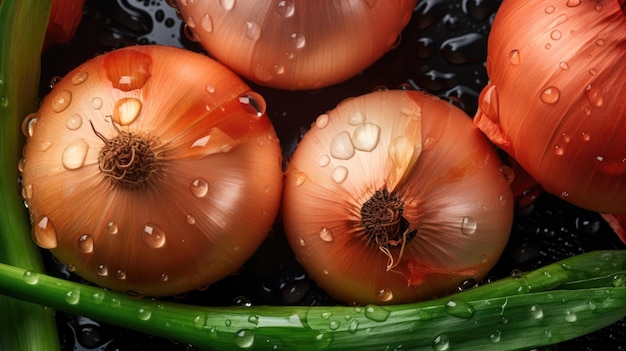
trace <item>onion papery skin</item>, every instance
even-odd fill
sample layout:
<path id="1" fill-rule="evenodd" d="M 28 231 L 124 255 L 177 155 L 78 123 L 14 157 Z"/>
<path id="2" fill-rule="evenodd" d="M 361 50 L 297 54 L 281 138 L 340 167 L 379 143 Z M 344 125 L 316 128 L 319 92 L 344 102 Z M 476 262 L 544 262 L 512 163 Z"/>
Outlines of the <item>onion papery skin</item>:
<path id="1" fill-rule="evenodd" d="M 277 136 L 264 110 L 264 101 L 233 73 L 217 62 L 201 54 L 164 46 L 138 46 L 116 50 L 93 58 L 66 75 L 42 101 L 39 111 L 24 121 L 24 132 L 28 137 L 22 162 L 22 194 L 30 212 L 34 239 L 41 247 L 50 249 L 56 258 L 85 279 L 103 287 L 150 296 L 174 295 L 202 287 L 238 270 L 259 246 L 271 229 L 279 209 L 282 186 L 281 152 Z M 99 157 L 104 145 L 102 137 L 113 139 L 124 131 L 149 136 L 156 140 L 153 146 L 157 166 L 142 186 L 130 188 L 115 184 L 100 171 Z"/>
<path id="2" fill-rule="evenodd" d="M 416 91 L 391 90 L 371 93 L 346 100 L 327 113 L 320 115 L 298 145 L 288 164 L 283 194 L 282 218 L 288 240 L 298 260 L 317 283 L 334 297 L 349 304 L 383 304 L 402 303 L 430 298 L 451 292 L 465 279 L 480 280 L 496 263 L 508 239 L 512 223 L 514 203 L 510 187 L 501 170 L 501 161 L 492 146 L 462 110 L 436 97 Z M 403 213 L 407 232 L 413 232 L 414 237 L 408 241 L 401 256 L 398 247 L 390 249 L 397 265 L 388 271 L 389 259 L 373 241 L 367 239 L 362 222 L 361 208 L 377 191 L 384 189 L 396 194 L 404 202 Z M 376 125 L 380 129 L 376 138 Z"/>
<path id="3" fill-rule="evenodd" d="M 626 89 L 626 15 L 618 0 L 590 1 L 508 0 L 503 2 L 495 17 L 488 42 L 487 70 L 490 82 L 481 93 L 475 124 L 498 146 L 511 155 L 547 191 L 577 206 L 595 211 L 610 213 L 626 213 Z"/>
<path id="4" fill-rule="evenodd" d="M 408 23 L 417 0 L 394 0 L 390 1 L 364 0 L 356 1 L 306 0 L 258 1 L 254 0 L 200 1 L 177 0 L 176 4 L 181 17 L 194 38 L 208 53 L 243 77 L 261 85 L 288 90 L 303 90 L 320 88 L 341 82 L 357 74 L 372 64 L 385 53 L 394 47 L 402 30 Z"/>

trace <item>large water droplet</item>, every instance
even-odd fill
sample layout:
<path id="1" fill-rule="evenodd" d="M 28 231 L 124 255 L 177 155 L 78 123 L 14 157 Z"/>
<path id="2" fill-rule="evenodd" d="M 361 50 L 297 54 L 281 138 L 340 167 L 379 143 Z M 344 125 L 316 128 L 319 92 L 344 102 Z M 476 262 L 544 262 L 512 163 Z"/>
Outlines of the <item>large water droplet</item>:
<path id="1" fill-rule="evenodd" d="M 305 46 L 306 42 L 305 36 L 301 34 L 296 32 L 297 33 L 292 33 L 289 38 L 289 43 L 292 47 L 297 49 L 301 49 Z"/>
<path id="2" fill-rule="evenodd" d="M 551 86 L 543 90 L 540 96 L 541 101 L 542 101 L 547 104 L 554 104 L 559 101 L 560 97 L 560 90 L 553 86 Z"/>
<path id="3" fill-rule="evenodd" d="M 568 310 L 565 313 L 565 317 L 564 317 L 566 321 L 572 323 L 577 321 L 577 315 L 574 311 Z"/>
<path id="4" fill-rule="evenodd" d="M 211 33 L 213 30 L 213 20 L 210 14 L 206 13 L 202 18 L 200 23 L 200 27 L 205 31 L 209 33 Z"/>
<path id="5" fill-rule="evenodd" d="M 462 218 L 461 227 L 461 233 L 465 235 L 470 235 L 475 233 L 477 228 L 477 223 L 475 219 L 471 217 L 466 216 Z"/>
<path id="6" fill-rule="evenodd" d="M 146 321 L 150 319 L 152 314 L 151 309 L 150 309 L 146 307 L 141 307 L 143 308 L 139 308 L 138 313 L 138 318 L 143 321 Z"/>
<path id="7" fill-rule="evenodd" d="M 23 121 L 21 126 L 22 132 L 25 137 L 32 137 L 34 133 L 40 114 L 36 112 L 28 115 Z"/>
<path id="8" fill-rule="evenodd" d="M 326 227 L 324 227 L 320 230 L 319 235 L 319 236 L 323 241 L 328 242 L 332 242 L 334 239 L 334 237 L 331 230 Z"/>
<path id="9" fill-rule="evenodd" d="M 348 175 L 348 170 L 346 167 L 342 166 L 337 166 L 339 167 L 334 168 L 332 172 L 331 176 L 334 182 L 338 184 L 343 183 L 346 179 Z"/>
<path id="10" fill-rule="evenodd" d="M 68 290 L 70 291 L 66 292 L 65 299 L 66 302 L 71 305 L 75 305 L 79 303 L 80 299 L 80 290 Z"/>
<path id="11" fill-rule="evenodd" d="M 258 40 L 261 35 L 261 27 L 258 23 L 249 21 L 247 21 L 246 24 L 246 30 L 245 34 L 247 38 L 253 41 L 254 41 Z"/>
<path id="12" fill-rule="evenodd" d="M 28 270 L 24 272 L 23 277 L 24 282 L 30 285 L 34 285 L 38 283 L 39 276 L 37 272 L 33 272 L 33 271 Z"/>
<path id="13" fill-rule="evenodd" d="M 193 195 L 198 198 L 202 198 L 206 196 L 208 192 L 209 187 L 209 183 L 207 181 L 202 178 L 196 178 L 191 182 L 190 186 L 190 190 Z"/>
<path id="14" fill-rule="evenodd" d="M 332 141 L 330 147 L 330 153 L 332 157 L 343 160 L 347 160 L 353 157 L 355 153 L 355 148 L 352 142 L 352 139 L 350 135 L 347 131 L 342 131 L 335 136 Z"/>
<path id="15" fill-rule="evenodd" d="M 113 119 L 118 125 L 125 126 L 130 124 L 135 121 L 137 117 L 138 117 L 143 105 L 141 101 L 135 98 L 122 98 L 116 102 L 113 112 Z"/>
<path id="16" fill-rule="evenodd" d="M 454 316 L 461 318 L 467 319 L 473 317 L 475 313 L 475 309 L 468 303 L 462 300 L 454 298 L 456 299 L 449 300 L 446 304 L 445 307 L 447 313 Z"/>
<path id="17" fill-rule="evenodd" d="M 266 109 L 266 103 L 263 97 L 259 94 L 255 92 L 247 92 L 242 94 L 238 97 L 239 101 L 246 112 L 256 116 L 260 117 L 265 113 Z"/>
<path id="18" fill-rule="evenodd" d="M 226 10 L 230 10 L 234 7 L 235 3 L 235 0 L 219 0 L 220 5 Z"/>
<path id="19" fill-rule="evenodd" d="M 352 135 L 352 143 L 357 150 L 369 152 L 375 149 L 378 144 L 380 135 L 381 128 L 377 124 L 371 123 L 363 123 L 356 128 Z"/>
<path id="20" fill-rule="evenodd" d="M 295 11 L 294 1 L 292 0 L 283 0 L 278 2 L 275 9 L 278 14 L 283 17 L 292 17 Z"/>
<path id="21" fill-rule="evenodd" d="M 532 318 L 536 319 L 540 319 L 543 318 L 544 315 L 542 307 L 538 305 L 532 305 L 530 308 L 530 313 Z"/>
<path id="22" fill-rule="evenodd" d="M 94 242 L 94 240 L 92 236 L 88 234 L 84 234 L 79 237 L 78 242 L 78 246 L 79 250 L 83 253 L 89 253 L 93 252 Z"/>
<path id="23" fill-rule="evenodd" d="M 364 313 L 365 317 L 373 321 L 379 322 L 383 322 L 387 320 L 390 314 L 390 311 L 380 306 L 374 305 L 366 305 Z"/>
<path id="24" fill-rule="evenodd" d="M 152 223 L 148 223 L 144 225 L 143 238 L 145 243 L 150 247 L 155 249 L 163 247 L 166 241 L 165 233 L 163 229 L 157 225 Z"/>
<path id="25" fill-rule="evenodd" d="M 603 105 L 603 96 L 602 89 L 597 86 L 598 85 L 593 84 L 589 84 L 586 88 L 585 91 L 585 95 L 588 101 L 590 102 L 592 106 L 599 107 Z"/>
<path id="26" fill-rule="evenodd" d="M 67 145 L 62 154 L 62 158 L 61 160 L 64 167 L 69 170 L 74 170 L 82 167 L 83 165 L 89 149 L 89 145 L 87 143 L 84 139 L 77 139 Z"/>
<path id="27" fill-rule="evenodd" d="M 51 98 L 51 107 L 53 111 L 59 113 L 63 111 L 68 108 L 71 103 L 72 97 L 72 93 L 67 90 L 62 90 L 55 93 Z"/>
<path id="28" fill-rule="evenodd" d="M 151 76 L 152 66 L 152 59 L 150 55 L 131 49 L 125 49 L 123 50 L 113 51 L 107 54 L 103 64 L 104 71 L 107 77 L 112 84 L 114 88 L 124 91 L 130 91 L 143 88 Z"/>
<path id="29" fill-rule="evenodd" d="M 432 343 L 432 347 L 434 351 L 446 351 L 450 349 L 450 342 L 448 336 L 444 334 L 441 334 L 434 338 Z"/>
<path id="30" fill-rule="evenodd" d="M 40 216 L 34 224 L 33 230 L 34 240 L 37 245 L 45 249 L 53 249 L 57 247 L 58 243 L 57 235 L 56 230 L 53 224 L 47 216 Z"/>

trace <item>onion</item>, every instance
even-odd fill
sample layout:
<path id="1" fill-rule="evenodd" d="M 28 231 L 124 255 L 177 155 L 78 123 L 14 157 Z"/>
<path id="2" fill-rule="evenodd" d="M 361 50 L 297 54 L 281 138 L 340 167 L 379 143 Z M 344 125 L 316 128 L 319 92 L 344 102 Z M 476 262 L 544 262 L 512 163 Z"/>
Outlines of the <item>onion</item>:
<path id="1" fill-rule="evenodd" d="M 192 37 L 196 40 L 214 57 L 240 75 L 261 85 L 292 90 L 315 89 L 341 82 L 355 75 L 373 63 L 395 45 L 402 30 L 409 20 L 417 0 L 376 1 L 285 0 L 279 1 L 236 0 L 207 1 L 175 0 L 176 6 Z"/>
<path id="2" fill-rule="evenodd" d="M 39 246 L 51 250 L 55 257 L 85 279 L 104 287 L 153 296 L 178 294 L 213 282 L 237 270 L 258 247 L 270 230 L 278 211 L 282 186 L 281 153 L 277 137 L 265 111 L 265 102 L 235 75 L 220 64 L 202 55 L 174 48 L 158 46 L 139 46 L 121 49 L 94 58 L 73 70 L 59 82 L 41 104 L 39 111 L 24 120 L 24 132 L 28 137 L 22 165 L 22 194 L 30 212 L 34 239 Z"/>
<path id="3" fill-rule="evenodd" d="M 475 123 L 492 141 L 511 155 L 547 191 L 573 204 L 590 210 L 609 213 L 626 213 L 626 19 L 624 0 L 585 1 L 579 0 L 554 1 L 550 0 L 508 0 L 503 2 L 495 18 L 489 39 L 487 65 L 490 84 L 482 91 Z"/>
<path id="4" fill-rule="evenodd" d="M 415 91 L 396 90 L 376 92 L 347 100 L 328 113 L 320 115 L 297 147 L 288 165 L 283 196 L 283 221 L 289 242 L 299 261 L 317 283 L 336 298 L 350 304 L 379 304 L 400 303 L 429 298 L 450 292 L 466 279 L 478 281 L 495 265 L 508 239 L 512 221 L 514 203 L 510 187 L 501 170 L 501 162 L 493 147 L 460 109 L 435 97 Z"/>

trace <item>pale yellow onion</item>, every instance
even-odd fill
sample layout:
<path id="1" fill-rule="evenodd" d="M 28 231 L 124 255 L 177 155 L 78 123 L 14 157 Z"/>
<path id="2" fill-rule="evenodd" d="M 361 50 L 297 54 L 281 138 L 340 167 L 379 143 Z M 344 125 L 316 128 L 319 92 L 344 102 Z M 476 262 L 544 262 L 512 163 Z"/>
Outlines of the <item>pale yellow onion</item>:
<path id="1" fill-rule="evenodd" d="M 333 110 L 319 116 L 297 147 L 288 165 L 285 182 L 282 212 L 286 234 L 297 258 L 316 282 L 336 298 L 348 303 L 400 303 L 434 297 L 452 291 L 465 279 L 481 279 L 496 263 L 507 241 L 513 217 L 513 200 L 509 184 L 501 172 L 501 161 L 492 146 L 461 110 L 442 100 L 419 92 L 398 90 L 371 93 L 344 101 Z M 362 206 L 377 193 L 382 195 L 384 190 L 396 195 L 403 204 L 402 218 L 395 218 L 396 226 L 388 231 L 388 237 L 398 241 L 395 245 L 379 245 L 366 234 L 361 214 Z"/>
<path id="2" fill-rule="evenodd" d="M 30 211 L 34 240 L 82 277 L 103 287 L 149 295 L 179 294 L 211 283 L 237 270 L 258 247 L 270 230 L 278 210 L 282 185 L 281 154 L 277 137 L 264 109 L 264 101 L 234 74 L 217 62 L 197 53 L 163 46 L 140 46 L 125 48 L 95 57 L 66 75 L 42 102 L 39 111 L 24 122 L 24 130 L 28 138 L 24 153 L 22 193 Z M 154 168 L 142 182 L 134 175 L 122 177 L 126 182 L 116 182 L 102 172 L 99 163 L 105 139 L 114 140 L 123 133 L 132 133 L 148 140 L 155 157 Z M 146 164 L 147 157 L 140 158 L 136 149 L 134 165 Z M 120 162 L 126 165 L 133 156 L 127 156 Z"/>
<path id="3" fill-rule="evenodd" d="M 494 20 L 489 39 L 487 65 L 490 82 L 481 93 L 480 107 L 474 122 L 492 141 L 511 155 L 546 190 L 573 204 L 595 211 L 614 213 L 626 213 L 626 17 L 623 0 L 586 1 L 575 0 L 508 0 L 503 2 Z"/>
<path id="4" fill-rule="evenodd" d="M 175 0 L 177 8 L 188 29 L 199 43 L 215 58 L 242 76 L 262 85 L 291 90 L 314 89 L 334 84 L 350 78 L 369 66 L 395 45 L 402 30 L 409 20 L 417 0 L 368 0 L 348 1 L 326 0 L 283 0 L 277 1 L 237 0 L 205 1 Z"/>

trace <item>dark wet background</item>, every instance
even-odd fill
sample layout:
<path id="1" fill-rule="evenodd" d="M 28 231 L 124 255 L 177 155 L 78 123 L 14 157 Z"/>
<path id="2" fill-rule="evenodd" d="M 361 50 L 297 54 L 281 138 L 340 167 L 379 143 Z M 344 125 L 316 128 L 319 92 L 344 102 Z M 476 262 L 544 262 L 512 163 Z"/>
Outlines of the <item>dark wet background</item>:
<path id="1" fill-rule="evenodd" d="M 478 94 L 487 81 L 484 63 L 490 24 L 501 0 L 421 0 L 397 47 L 360 75 L 342 84 L 312 92 L 286 92 L 250 85 L 265 97 L 268 107 L 267 111 L 275 126 L 286 157 L 292 151 L 300 137 L 317 116 L 347 97 L 363 94 L 382 87 L 411 89 L 421 88 L 445 98 L 463 108 L 471 117 L 476 110 Z M 164 0 L 87 0 L 83 20 L 73 41 L 67 44 L 51 48 L 43 57 L 41 94 L 45 95 L 50 89 L 50 82 L 95 55 L 123 46 L 152 43 L 176 46 L 202 52 L 198 45 L 185 37 L 182 23 Z M 528 271 L 563 258 L 593 250 L 625 248 L 598 214 L 576 208 L 551 195 L 542 194 L 533 205 L 517 210 L 514 226 L 509 245 L 489 279 L 504 277 L 517 270 Z M 295 261 L 278 223 L 258 252 L 237 273 L 200 291 L 165 299 L 197 305 L 310 305 L 335 303 L 307 275 Z M 150 350 L 155 349 L 180 350 L 197 350 L 191 345 L 183 344 L 123 329 L 82 317 L 58 312 L 57 317 L 63 350 Z M 544 349 L 549 350 L 626 350 L 626 318 L 617 323 L 593 334 Z M 70 273 L 45 253 L 50 274 L 78 281 L 82 279 Z M 473 286 L 476 282 L 462 282 L 460 288 Z"/>

